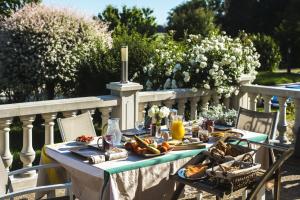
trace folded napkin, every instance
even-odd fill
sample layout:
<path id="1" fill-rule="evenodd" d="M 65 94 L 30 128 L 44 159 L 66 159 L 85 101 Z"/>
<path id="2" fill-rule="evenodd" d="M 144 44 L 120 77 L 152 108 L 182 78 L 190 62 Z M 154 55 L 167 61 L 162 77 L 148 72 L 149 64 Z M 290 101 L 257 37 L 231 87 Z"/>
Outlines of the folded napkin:
<path id="1" fill-rule="evenodd" d="M 108 151 L 101 155 L 91 155 L 88 159 L 89 163 L 91 164 L 95 164 L 102 163 L 102 162 L 114 160 L 126 158 L 128 157 L 128 153 L 127 150 L 115 147 L 115 148 L 112 149 Z"/>

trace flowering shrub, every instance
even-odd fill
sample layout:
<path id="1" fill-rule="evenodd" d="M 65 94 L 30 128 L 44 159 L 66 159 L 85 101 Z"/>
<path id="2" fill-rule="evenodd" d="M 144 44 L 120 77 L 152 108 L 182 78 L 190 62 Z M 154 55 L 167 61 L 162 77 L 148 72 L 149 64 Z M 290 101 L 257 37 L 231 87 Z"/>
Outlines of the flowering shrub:
<path id="1" fill-rule="evenodd" d="M 144 72 L 148 74 L 149 79 L 147 80 L 146 87 L 149 90 L 153 89 L 186 88 L 191 88 L 195 93 L 198 88 L 204 88 L 208 90 L 213 89 L 227 97 L 234 92 L 238 92 L 239 81 L 244 73 L 253 77 L 256 75 L 256 68 L 260 67 L 259 59 L 259 55 L 250 39 L 246 37 L 236 38 L 232 38 L 224 34 L 219 35 L 214 35 L 204 38 L 199 35 L 190 35 L 186 42 L 186 46 L 172 41 L 164 42 L 161 47 L 156 49 L 156 54 L 150 58 L 150 63 L 144 67 Z"/>
<path id="2" fill-rule="evenodd" d="M 92 57 L 102 55 L 111 45 L 112 41 L 110 32 L 107 31 L 107 25 L 101 22 L 78 15 L 68 10 L 61 10 L 39 5 L 29 5 L 11 15 L 11 17 L 7 18 L 1 23 L 0 42 L 0 64 L 5 67 L 1 79 L 1 88 L 14 94 L 21 93 L 27 97 L 32 95 L 39 90 L 47 93 L 48 98 L 53 98 L 55 94 L 60 92 L 64 95 L 72 94 L 76 80 L 78 67 L 83 61 L 92 59 Z"/>
<path id="3" fill-rule="evenodd" d="M 143 67 L 143 72 L 147 75 L 147 79 L 145 84 L 146 90 L 161 89 L 172 89 L 183 86 L 182 82 L 176 83 L 175 78 L 180 75 L 182 67 L 180 63 L 182 63 L 184 59 L 184 46 L 170 39 L 170 36 L 165 36 L 161 41 L 155 50 L 155 54 L 150 57 L 150 63 Z"/>
<path id="4" fill-rule="evenodd" d="M 186 58 L 186 69 L 185 73 L 190 75 L 190 81 L 184 81 L 186 87 L 190 87 L 210 89 L 215 89 L 220 94 L 224 94 L 228 96 L 233 92 L 237 90 L 239 80 L 243 74 L 247 74 L 251 76 L 255 76 L 257 72 L 254 70 L 260 66 L 259 60 L 259 55 L 254 47 L 252 42 L 248 39 L 232 38 L 224 34 L 219 35 L 214 35 L 202 39 L 200 35 L 190 35 L 189 39 L 187 40 L 189 48 Z"/>

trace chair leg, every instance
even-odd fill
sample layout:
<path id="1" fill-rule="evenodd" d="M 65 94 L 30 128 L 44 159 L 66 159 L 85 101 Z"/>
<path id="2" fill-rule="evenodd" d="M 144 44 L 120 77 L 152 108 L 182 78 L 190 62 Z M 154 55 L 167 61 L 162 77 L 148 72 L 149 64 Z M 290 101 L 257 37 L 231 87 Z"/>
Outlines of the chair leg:
<path id="1" fill-rule="evenodd" d="M 171 200 L 177 200 L 182 192 L 185 186 L 185 184 L 181 183 L 179 183 L 177 187 L 172 196 Z"/>
<path id="2" fill-rule="evenodd" d="M 280 171 L 281 172 L 280 168 L 278 168 L 275 173 L 275 177 L 274 192 L 274 200 L 279 200 L 280 198 L 281 182 L 281 175 Z"/>

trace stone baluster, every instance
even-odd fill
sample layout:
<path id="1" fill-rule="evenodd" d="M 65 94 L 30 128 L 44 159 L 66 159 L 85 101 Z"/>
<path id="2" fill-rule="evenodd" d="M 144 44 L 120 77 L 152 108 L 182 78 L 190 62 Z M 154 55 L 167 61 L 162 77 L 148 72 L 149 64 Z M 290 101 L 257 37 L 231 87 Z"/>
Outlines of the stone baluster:
<path id="1" fill-rule="evenodd" d="M 287 143 L 288 141 L 288 140 L 285 135 L 285 133 L 287 129 L 286 113 L 286 109 L 287 105 L 286 102 L 287 98 L 285 97 L 278 97 L 279 107 L 279 113 L 278 130 L 279 134 L 278 139 L 279 139 L 281 143 Z"/>
<path id="2" fill-rule="evenodd" d="M 23 124 L 22 129 L 23 127 L 23 146 L 20 154 L 20 158 L 23 164 L 23 167 L 28 167 L 32 166 L 32 162 L 34 161 L 35 157 L 35 152 L 32 145 L 32 131 L 33 127 L 32 123 L 35 119 L 35 116 L 22 116 L 20 118 Z M 29 176 L 33 174 L 34 173 L 29 173 L 31 172 L 22 175 Z"/>
<path id="3" fill-rule="evenodd" d="M 271 100 L 272 96 L 266 95 L 262 95 L 264 102 L 264 112 L 271 112 L 271 103 L 272 105 Z"/>
<path id="4" fill-rule="evenodd" d="M 190 106 L 191 120 L 194 120 L 198 118 L 198 113 L 197 111 L 198 103 L 200 99 L 200 97 L 192 97 L 191 99 L 190 97 L 191 108 Z"/>
<path id="5" fill-rule="evenodd" d="M 110 118 L 110 114 L 112 110 L 112 108 L 110 107 L 104 107 L 99 109 L 101 113 L 101 117 L 102 121 L 101 129 L 103 130 L 106 125 L 107 127 L 108 119 Z"/>
<path id="6" fill-rule="evenodd" d="M 164 105 L 170 109 L 172 109 L 173 104 L 175 104 L 175 100 L 167 100 L 163 102 Z"/>
<path id="7" fill-rule="evenodd" d="M 184 115 L 185 113 L 185 104 L 187 100 L 186 98 L 180 98 L 182 99 L 178 99 L 177 103 L 178 101 L 178 115 Z"/>
<path id="8" fill-rule="evenodd" d="M 219 104 L 220 96 L 217 92 L 215 92 L 212 94 L 213 106 L 217 106 Z"/>
<path id="9" fill-rule="evenodd" d="M 140 121 L 144 121 L 145 119 L 145 113 L 146 113 L 145 109 L 147 105 L 147 103 L 139 103 L 138 110 L 139 108 L 138 113 L 138 120 Z"/>
<path id="10" fill-rule="evenodd" d="M 294 135 L 295 140 L 300 139 L 300 136 L 297 135 L 300 134 L 300 99 L 294 99 L 295 109 L 295 118 L 294 125 L 293 129 Z M 298 141 L 296 141 L 295 146 L 295 155 L 298 157 L 300 157 L 300 142 Z"/>
<path id="11" fill-rule="evenodd" d="M 224 106 L 228 109 L 230 109 L 230 97 L 226 98 L 227 97 L 224 97 L 223 102 Z"/>
<path id="12" fill-rule="evenodd" d="M 10 129 L 11 119 L 1 119 L 0 122 L 0 156 L 1 156 L 6 169 L 9 170 L 10 165 L 11 166 L 13 159 L 13 157 L 10 151 L 10 147 L 9 136 Z"/>
<path id="13" fill-rule="evenodd" d="M 71 117 L 75 117 L 77 115 L 77 111 L 67 111 L 63 112 L 64 117 L 66 118 Z"/>
<path id="14" fill-rule="evenodd" d="M 202 112 L 205 111 L 207 111 L 209 106 L 209 104 L 210 96 L 204 96 L 202 97 L 201 98 L 201 106 Z"/>
<path id="15" fill-rule="evenodd" d="M 57 113 L 46 113 L 48 114 L 43 114 L 42 117 L 44 118 L 45 122 L 45 145 L 54 144 L 54 127 L 55 123 L 54 121 L 56 118 Z"/>
<path id="16" fill-rule="evenodd" d="M 250 93 L 249 96 L 249 100 L 250 110 L 256 111 L 257 109 L 256 104 L 257 106 L 257 101 L 258 95 L 254 93 Z"/>

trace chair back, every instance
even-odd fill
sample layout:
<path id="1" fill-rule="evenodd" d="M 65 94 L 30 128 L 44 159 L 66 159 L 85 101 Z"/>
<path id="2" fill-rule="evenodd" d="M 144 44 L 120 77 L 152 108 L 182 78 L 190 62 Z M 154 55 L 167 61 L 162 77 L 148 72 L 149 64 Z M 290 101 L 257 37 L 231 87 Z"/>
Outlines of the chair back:
<path id="1" fill-rule="evenodd" d="M 0 157 L 0 196 L 4 194 L 6 194 L 7 190 L 8 178 L 8 174 L 7 170 L 6 170 L 3 162 L 1 156 Z"/>
<path id="2" fill-rule="evenodd" d="M 96 134 L 92 120 L 91 116 L 89 112 L 87 112 L 73 117 L 65 118 L 58 118 L 58 124 L 62 138 L 64 142 L 75 140 L 78 136 L 85 135 L 96 136 Z"/>
<path id="3" fill-rule="evenodd" d="M 241 107 L 239 109 L 237 121 L 236 126 L 237 129 L 247 130 L 248 131 L 267 134 L 269 137 L 269 139 L 274 139 L 278 121 L 278 112 L 267 112 L 269 113 L 249 110 Z"/>

